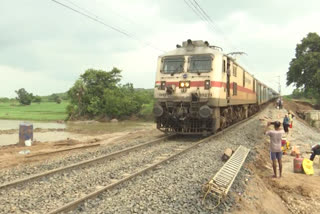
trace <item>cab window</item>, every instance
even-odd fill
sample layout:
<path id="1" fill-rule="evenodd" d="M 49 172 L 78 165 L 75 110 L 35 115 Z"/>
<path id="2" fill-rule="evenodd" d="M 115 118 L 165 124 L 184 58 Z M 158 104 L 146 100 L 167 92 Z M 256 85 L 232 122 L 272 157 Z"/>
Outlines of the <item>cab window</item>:
<path id="1" fill-rule="evenodd" d="M 211 71 L 212 69 L 212 60 L 213 60 L 211 56 L 192 56 L 190 58 L 190 62 L 189 69 L 188 71 L 192 73 L 206 73 Z"/>
<path id="2" fill-rule="evenodd" d="M 180 58 L 165 58 L 163 61 L 163 66 L 161 72 L 166 74 L 170 74 L 179 73 L 183 72 L 184 64 L 184 58 L 182 57 L 178 57 Z"/>

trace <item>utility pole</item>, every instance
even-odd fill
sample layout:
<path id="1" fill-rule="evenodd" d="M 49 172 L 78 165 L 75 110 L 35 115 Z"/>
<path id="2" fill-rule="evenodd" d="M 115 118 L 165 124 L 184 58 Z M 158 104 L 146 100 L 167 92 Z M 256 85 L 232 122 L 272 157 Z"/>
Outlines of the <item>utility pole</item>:
<path id="1" fill-rule="evenodd" d="M 280 75 L 276 77 L 278 77 L 278 86 L 279 94 L 281 97 L 281 88 L 280 79 Z"/>

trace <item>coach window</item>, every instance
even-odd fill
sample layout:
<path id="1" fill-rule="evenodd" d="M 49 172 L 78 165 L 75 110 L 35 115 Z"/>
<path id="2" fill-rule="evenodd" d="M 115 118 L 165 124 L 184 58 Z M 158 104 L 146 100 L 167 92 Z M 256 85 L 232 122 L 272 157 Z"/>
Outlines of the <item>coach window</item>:
<path id="1" fill-rule="evenodd" d="M 161 72 L 166 74 L 170 74 L 179 73 L 183 72 L 184 68 L 184 61 L 185 61 L 183 57 L 178 57 L 176 58 L 165 58 L 163 61 L 163 66 Z"/>
<path id="2" fill-rule="evenodd" d="M 192 73 L 207 73 L 211 71 L 212 69 L 212 62 L 213 58 L 210 56 L 191 56 L 190 59 L 190 63 L 188 71 Z"/>

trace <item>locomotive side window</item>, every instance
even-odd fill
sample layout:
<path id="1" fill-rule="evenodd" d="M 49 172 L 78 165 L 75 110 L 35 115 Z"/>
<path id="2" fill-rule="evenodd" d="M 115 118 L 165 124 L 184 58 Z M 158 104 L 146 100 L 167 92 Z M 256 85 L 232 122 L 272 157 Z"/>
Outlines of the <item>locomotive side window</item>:
<path id="1" fill-rule="evenodd" d="M 233 76 L 237 77 L 237 67 L 235 66 L 233 66 Z"/>
<path id="2" fill-rule="evenodd" d="M 166 74 L 170 74 L 179 73 L 183 72 L 184 68 L 184 58 L 182 57 L 178 57 L 180 58 L 170 58 L 164 59 L 163 63 L 163 67 L 161 72 Z"/>
<path id="3" fill-rule="evenodd" d="M 245 75 L 245 71 L 243 71 L 243 87 L 245 87 L 245 81 L 246 83 Z"/>
<path id="4" fill-rule="evenodd" d="M 227 61 L 223 60 L 223 72 L 226 72 L 226 62 Z"/>
<path id="5" fill-rule="evenodd" d="M 192 56 L 190 59 L 189 72 L 194 73 L 207 73 L 211 71 L 212 69 L 212 57 L 210 56 Z"/>
<path id="6" fill-rule="evenodd" d="M 233 95 L 237 95 L 237 83 L 233 82 Z"/>

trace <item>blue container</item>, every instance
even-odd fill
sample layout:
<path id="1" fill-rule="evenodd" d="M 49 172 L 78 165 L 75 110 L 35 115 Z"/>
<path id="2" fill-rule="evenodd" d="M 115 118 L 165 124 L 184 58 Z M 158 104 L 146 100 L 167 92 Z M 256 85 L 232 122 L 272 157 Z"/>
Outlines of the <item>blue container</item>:
<path id="1" fill-rule="evenodd" d="M 20 145 L 24 145 L 26 140 L 27 140 L 31 139 L 33 142 L 33 124 L 27 123 L 21 123 L 19 127 L 19 143 Z"/>

